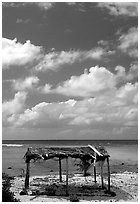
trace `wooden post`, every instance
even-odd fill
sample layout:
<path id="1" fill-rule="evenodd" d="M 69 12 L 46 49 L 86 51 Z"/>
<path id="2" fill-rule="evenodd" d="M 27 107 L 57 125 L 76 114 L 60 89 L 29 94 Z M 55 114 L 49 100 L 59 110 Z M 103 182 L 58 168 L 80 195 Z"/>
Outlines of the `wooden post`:
<path id="1" fill-rule="evenodd" d="M 26 191 L 29 187 L 29 183 L 30 171 L 30 160 L 26 157 L 31 153 L 29 147 L 26 154 L 25 153 L 26 163 L 26 170 L 25 183 L 25 189 Z"/>
<path id="2" fill-rule="evenodd" d="M 97 182 L 96 179 L 96 166 L 94 166 L 94 182 L 96 183 Z"/>
<path id="3" fill-rule="evenodd" d="M 103 177 L 103 161 L 101 161 L 101 177 L 102 189 L 104 188 Z"/>
<path id="4" fill-rule="evenodd" d="M 96 179 L 96 153 L 95 153 L 94 166 L 94 182 L 96 183 L 97 182 Z"/>
<path id="5" fill-rule="evenodd" d="M 66 195 L 68 195 L 68 155 L 66 158 Z"/>
<path id="6" fill-rule="evenodd" d="M 62 181 L 62 171 L 61 162 L 61 158 L 59 156 L 59 177 L 61 183 Z"/>
<path id="7" fill-rule="evenodd" d="M 29 188 L 29 184 L 30 170 L 30 162 L 28 162 L 26 167 L 26 171 L 25 184 L 25 189 L 28 189 Z"/>
<path id="8" fill-rule="evenodd" d="M 107 157 L 107 162 L 108 174 L 108 192 L 110 192 L 110 170 L 109 161 L 109 157 Z"/>

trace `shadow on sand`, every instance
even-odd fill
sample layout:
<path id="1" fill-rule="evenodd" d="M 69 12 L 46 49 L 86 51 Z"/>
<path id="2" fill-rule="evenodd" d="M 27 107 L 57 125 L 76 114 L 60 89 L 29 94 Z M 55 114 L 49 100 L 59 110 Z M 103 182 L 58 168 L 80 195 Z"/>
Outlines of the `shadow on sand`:
<path id="1" fill-rule="evenodd" d="M 30 184 L 30 192 L 31 198 L 30 200 L 32 201 L 38 197 L 46 196 L 48 197 L 55 198 L 59 198 L 60 200 L 60 196 L 64 199 L 70 200 L 70 197 L 76 196 L 80 200 L 84 200 L 89 201 L 93 200 L 104 201 L 111 201 L 109 200 L 115 201 L 119 201 L 121 200 L 126 201 L 132 199 L 133 199 L 132 195 L 123 190 L 122 189 L 112 185 L 111 188 L 111 192 L 108 192 L 107 190 L 107 186 L 103 187 L 105 188 L 103 190 L 100 185 L 96 183 L 91 184 L 93 185 L 86 183 L 88 184 L 81 185 L 83 184 L 70 183 L 68 189 L 69 194 L 66 197 L 66 186 L 64 182 L 60 183 L 57 181 L 56 180 L 52 183 L 46 182 L 49 180 L 42 179 L 36 178 L 38 179 L 34 179 Z"/>

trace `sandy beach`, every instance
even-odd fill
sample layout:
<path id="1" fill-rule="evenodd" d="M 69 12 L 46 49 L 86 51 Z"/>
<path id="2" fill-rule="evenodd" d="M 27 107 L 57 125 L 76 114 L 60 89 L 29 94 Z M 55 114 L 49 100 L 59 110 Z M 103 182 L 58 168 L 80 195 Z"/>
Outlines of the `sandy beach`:
<path id="1" fill-rule="evenodd" d="M 74 163 L 79 161 L 69 157 L 68 182 L 68 194 L 66 197 L 66 161 L 62 159 L 62 182 L 59 181 L 59 169 L 58 160 L 48 160 L 47 162 L 43 160 L 34 162 L 31 162 L 30 175 L 29 183 L 30 183 L 28 191 L 26 195 L 20 194 L 23 193 L 25 185 L 25 180 L 26 166 L 25 162 L 17 162 L 17 165 L 13 166 L 7 168 L 8 175 L 15 179 L 11 179 L 11 190 L 14 194 L 16 199 L 18 199 L 22 202 L 69 202 L 76 199 L 81 202 L 95 201 L 98 202 L 138 202 L 138 169 L 137 152 L 133 152 L 138 146 L 131 148 L 133 155 L 128 150 L 132 146 L 128 145 L 124 150 L 123 144 L 119 149 L 115 147 L 109 153 L 111 154 L 110 163 L 110 193 L 107 191 L 108 187 L 108 170 L 106 161 L 104 164 L 103 173 L 104 187 L 102 190 L 101 173 L 101 167 L 99 162 L 96 163 L 96 176 L 97 183 L 94 182 L 94 169 L 92 164 L 88 171 L 88 176 L 84 177 L 83 175 L 83 171 L 78 168 Z M 22 157 L 25 150 L 24 146 L 22 152 L 17 147 L 16 149 L 21 155 Z M 22 163 L 24 171 L 22 173 L 20 167 Z M 6 165 L 10 166 L 9 163 L 10 159 L 8 159 Z M 10 153 L 5 155 L 11 155 Z"/>
<path id="2" fill-rule="evenodd" d="M 101 189 L 101 180 L 99 174 L 97 177 L 97 183 L 95 184 L 93 180 L 93 176 L 83 177 L 82 174 L 78 174 L 70 175 L 69 180 L 69 196 L 65 196 L 65 179 L 65 175 L 63 175 L 63 181 L 60 185 L 58 175 L 36 176 L 34 176 L 30 177 L 30 186 L 28 195 L 19 195 L 22 190 L 24 186 L 24 177 L 20 178 L 21 177 L 15 177 L 12 183 L 11 191 L 14 192 L 16 198 L 21 200 L 19 201 L 24 202 L 70 202 L 70 196 L 73 196 L 75 193 L 79 199 L 80 202 L 94 201 L 99 202 L 97 201 L 112 202 L 126 202 L 130 201 L 133 202 L 137 202 L 138 200 L 138 173 L 124 171 L 126 172 L 120 173 L 112 173 L 111 176 L 111 191 L 116 193 L 115 194 L 117 195 L 113 196 L 109 195 L 105 193 L 105 189 Z M 61 196 L 59 195 L 60 193 L 56 191 L 56 196 L 44 195 L 45 193 L 47 194 L 45 191 L 46 187 L 51 185 L 55 188 L 56 188 L 64 186 L 61 190 Z M 105 187 L 107 187 L 107 179 L 105 176 L 104 181 Z M 63 192 L 64 196 L 62 196 Z"/>

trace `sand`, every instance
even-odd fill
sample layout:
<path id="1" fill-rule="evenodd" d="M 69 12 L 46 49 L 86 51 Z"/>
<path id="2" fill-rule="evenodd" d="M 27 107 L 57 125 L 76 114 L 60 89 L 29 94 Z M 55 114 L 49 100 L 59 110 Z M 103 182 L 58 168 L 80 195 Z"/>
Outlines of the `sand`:
<path id="1" fill-rule="evenodd" d="M 54 185 L 54 187 L 61 185 L 64 186 L 65 184 L 65 175 L 63 175 L 63 180 L 62 184 L 60 184 L 58 175 L 36 176 L 30 177 L 30 188 L 28 194 L 29 195 L 19 195 L 22 190 L 24 186 L 24 178 L 19 177 L 15 177 L 13 181 L 12 179 L 12 184 L 11 191 L 14 192 L 16 198 L 21 200 L 19 201 L 24 202 L 70 202 L 70 196 L 76 193 L 79 193 L 78 196 L 80 202 L 92 201 L 96 202 L 100 201 L 109 202 L 130 202 L 128 201 L 134 202 L 138 202 L 138 173 L 124 171 L 126 172 L 120 173 L 112 173 L 111 176 L 111 191 L 115 192 L 116 196 L 112 197 L 108 194 L 105 193 L 105 188 L 103 191 L 101 188 L 101 179 L 99 175 L 97 175 L 97 183 L 94 183 L 94 181 L 93 176 L 83 177 L 82 174 L 78 174 L 70 175 L 69 178 L 69 189 L 70 194 L 69 196 L 65 196 L 65 188 L 62 189 L 61 193 L 64 193 L 64 196 L 59 196 L 37 195 L 32 195 L 32 193 L 38 190 L 38 192 L 44 192 L 45 187 L 49 185 Z M 87 190 L 83 190 L 84 195 L 80 194 L 80 190 L 77 189 L 83 189 L 87 188 Z M 107 188 L 107 179 L 105 176 L 104 181 L 104 183 Z M 82 187 L 85 186 L 87 187 Z"/>

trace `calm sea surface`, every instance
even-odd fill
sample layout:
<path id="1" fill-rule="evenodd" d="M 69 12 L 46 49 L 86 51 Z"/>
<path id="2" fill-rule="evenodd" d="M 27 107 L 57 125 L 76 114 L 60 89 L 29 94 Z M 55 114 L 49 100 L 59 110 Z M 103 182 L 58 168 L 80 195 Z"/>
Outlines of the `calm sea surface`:
<path id="1" fill-rule="evenodd" d="M 94 146 L 99 145 L 99 144 L 104 146 L 110 155 L 110 163 L 111 165 L 125 163 L 132 165 L 134 165 L 138 163 L 138 141 L 136 140 L 81 140 L 54 140 L 44 141 L 46 140 L 41 141 L 33 140 L 35 141 L 25 140 L 6 140 L 8 141 L 3 141 L 2 148 L 2 171 L 9 174 L 10 175 L 18 176 L 22 174 L 25 170 L 26 166 L 23 158 L 25 153 L 26 152 L 28 147 L 34 147 L 55 146 L 84 146 L 90 144 Z M 58 171 L 58 162 L 56 159 L 52 159 L 54 160 L 42 161 L 34 163 L 32 161 L 31 166 L 31 175 L 46 175 L 47 173 L 52 174 Z M 77 167 L 73 164 L 75 164 L 75 160 L 73 159 L 69 159 L 69 167 L 70 167 L 69 171 L 72 172 L 77 172 Z M 63 160 L 62 163 L 62 168 L 65 173 L 65 160 Z"/>

